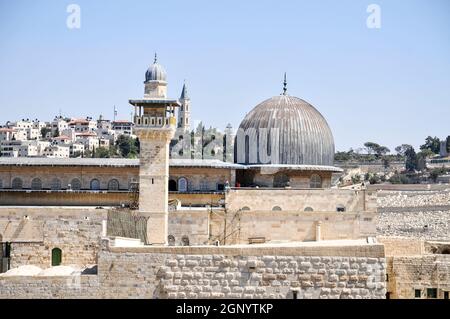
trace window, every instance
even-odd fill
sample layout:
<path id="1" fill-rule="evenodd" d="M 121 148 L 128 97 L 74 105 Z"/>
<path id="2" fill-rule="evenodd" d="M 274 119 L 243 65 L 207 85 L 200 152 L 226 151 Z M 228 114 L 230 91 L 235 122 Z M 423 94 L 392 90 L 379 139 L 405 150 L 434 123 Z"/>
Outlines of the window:
<path id="1" fill-rule="evenodd" d="M 0 189 L 3 188 L 3 182 L 0 178 Z"/>
<path id="2" fill-rule="evenodd" d="M 414 293 L 415 298 L 421 298 L 421 291 L 420 289 L 416 289 L 415 288 Z"/>
<path id="3" fill-rule="evenodd" d="M 108 186 L 108 190 L 113 191 L 118 191 L 119 189 L 119 184 L 118 180 L 114 179 L 113 179 L 109 181 Z"/>
<path id="4" fill-rule="evenodd" d="M 182 177 L 181 176 L 178 180 L 178 191 L 182 192 L 186 192 L 187 191 L 187 187 L 188 183 L 186 178 Z"/>
<path id="5" fill-rule="evenodd" d="M 189 237 L 186 235 L 182 236 L 182 240 L 181 238 L 182 244 L 184 246 L 189 246 L 190 244 Z"/>
<path id="6" fill-rule="evenodd" d="M 92 181 L 91 179 L 90 185 L 90 189 L 93 190 L 99 190 L 100 188 L 100 183 L 98 179 L 93 179 Z"/>
<path id="7" fill-rule="evenodd" d="M 307 207 L 303 210 L 306 212 L 312 212 L 313 210 L 313 208 L 309 207 Z"/>
<path id="8" fill-rule="evenodd" d="M 175 246 L 175 237 L 172 235 L 168 235 L 168 245 L 171 246 Z"/>
<path id="9" fill-rule="evenodd" d="M 23 183 L 22 179 L 18 178 L 14 178 L 12 182 L 12 189 L 22 189 L 23 187 Z"/>
<path id="10" fill-rule="evenodd" d="M 336 210 L 338 212 L 345 212 L 345 206 L 341 205 L 337 205 Z"/>
<path id="11" fill-rule="evenodd" d="M 71 182 L 71 188 L 74 190 L 81 190 L 81 183 L 79 179 L 73 179 Z"/>
<path id="12" fill-rule="evenodd" d="M 281 207 L 277 206 L 274 206 L 272 209 L 272 211 L 282 211 Z"/>
<path id="13" fill-rule="evenodd" d="M 251 209 L 247 206 L 244 206 L 244 208 L 243 206 L 241 210 L 244 211 L 248 211 Z"/>
<path id="14" fill-rule="evenodd" d="M 310 188 L 322 188 L 322 180 L 320 176 L 316 174 L 313 174 L 310 179 Z"/>
<path id="15" fill-rule="evenodd" d="M 217 190 L 220 191 L 224 191 L 225 187 L 226 186 L 222 183 L 218 183 L 217 186 Z"/>
<path id="16" fill-rule="evenodd" d="M 51 254 L 51 265 L 53 266 L 57 266 L 61 265 L 62 259 L 62 253 L 61 249 L 57 248 L 53 248 Z"/>
<path id="17" fill-rule="evenodd" d="M 54 178 L 51 182 L 50 188 L 52 189 L 50 190 L 60 190 L 61 188 L 61 182 L 58 178 Z"/>
<path id="18" fill-rule="evenodd" d="M 31 189 L 34 190 L 41 190 L 42 188 L 42 181 L 38 178 L 34 178 L 31 183 Z"/>
<path id="19" fill-rule="evenodd" d="M 444 291 L 444 299 L 449 299 L 449 291 Z"/>
<path id="20" fill-rule="evenodd" d="M 432 299 L 438 298 L 437 297 L 437 289 L 435 288 L 427 288 L 427 298 Z"/>

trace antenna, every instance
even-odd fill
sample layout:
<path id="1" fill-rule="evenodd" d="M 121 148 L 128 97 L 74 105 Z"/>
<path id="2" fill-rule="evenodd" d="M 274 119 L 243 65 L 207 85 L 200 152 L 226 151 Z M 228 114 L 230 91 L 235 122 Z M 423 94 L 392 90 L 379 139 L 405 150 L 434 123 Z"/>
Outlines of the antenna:
<path id="1" fill-rule="evenodd" d="M 283 93 L 281 94 L 286 95 L 287 87 L 286 73 L 285 71 L 284 76 L 283 89 Z"/>

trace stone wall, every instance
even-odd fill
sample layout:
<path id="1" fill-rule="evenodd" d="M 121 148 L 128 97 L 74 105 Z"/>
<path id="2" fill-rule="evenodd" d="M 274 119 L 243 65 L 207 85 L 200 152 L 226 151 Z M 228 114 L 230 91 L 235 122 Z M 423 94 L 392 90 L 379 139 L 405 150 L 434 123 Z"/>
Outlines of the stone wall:
<path id="1" fill-rule="evenodd" d="M 415 298 L 415 290 L 420 290 L 420 298 L 429 298 L 427 291 L 428 288 L 437 288 L 437 299 L 443 299 L 445 291 L 450 292 L 450 255 L 423 255 L 421 256 L 405 256 L 387 257 L 387 264 L 389 276 L 388 290 L 392 298 L 407 299 Z"/>
<path id="2" fill-rule="evenodd" d="M 210 211 L 206 209 L 199 209 L 197 210 L 185 210 L 169 212 L 168 227 L 170 235 L 174 236 L 176 245 L 181 245 L 181 243 L 183 236 L 188 236 L 190 245 L 199 245 L 208 244 L 210 239 L 210 230 L 209 219 Z"/>
<path id="3" fill-rule="evenodd" d="M 386 293 L 385 276 L 385 262 L 383 246 L 359 243 L 349 244 L 285 246 L 193 247 L 160 247 L 118 248 L 110 247 L 105 240 L 98 258 L 98 275 L 69 276 L 64 278 L 54 277 L 10 277 L 0 276 L 0 298 L 48 298 L 52 297 L 67 298 L 291 298 L 295 295 L 299 298 L 384 298 Z"/>
<path id="4" fill-rule="evenodd" d="M 257 189 L 243 188 L 235 188 L 226 193 L 225 201 L 226 207 L 229 211 L 237 211 L 243 209 L 263 211 L 272 211 L 274 207 L 278 207 L 282 210 L 293 211 L 303 211 L 308 207 L 320 212 L 336 212 L 338 207 L 344 207 L 346 211 L 352 212 L 363 211 L 369 211 L 376 212 L 376 192 L 360 190 L 328 189 L 283 189 L 277 188 L 267 189 L 261 188 Z"/>
<path id="5" fill-rule="evenodd" d="M 11 242 L 11 268 L 23 265 L 34 265 L 44 268 L 51 266 L 51 252 L 54 247 L 62 250 L 62 264 L 85 266 L 97 263 L 97 255 L 99 248 L 102 231 L 102 221 L 106 219 L 106 210 L 99 210 L 91 208 L 57 208 L 53 207 L 39 208 L 16 208 L 0 207 L 0 234 L 4 242 Z"/>
<path id="6" fill-rule="evenodd" d="M 378 242 L 384 244 L 386 256 L 407 256 L 422 255 L 424 252 L 424 241 L 419 239 L 409 238 L 404 238 L 388 237 L 378 236 L 377 238 Z"/>
<path id="7" fill-rule="evenodd" d="M 287 211 L 241 211 L 236 213 L 215 211 L 210 220 L 211 228 L 210 232 L 212 239 L 220 240 L 222 244 L 247 244 L 251 238 L 261 237 L 268 241 L 304 241 L 344 239 L 354 239 L 370 237 L 376 235 L 376 222 L 377 214 L 370 212 L 355 213 L 349 212 L 338 213 L 336 212 L 309 212 Z M 320 222 L 320 235 L 317 234 L 317 228 Z M 226 234 L 226 240 L 223 242 L 224 234 Z"/>

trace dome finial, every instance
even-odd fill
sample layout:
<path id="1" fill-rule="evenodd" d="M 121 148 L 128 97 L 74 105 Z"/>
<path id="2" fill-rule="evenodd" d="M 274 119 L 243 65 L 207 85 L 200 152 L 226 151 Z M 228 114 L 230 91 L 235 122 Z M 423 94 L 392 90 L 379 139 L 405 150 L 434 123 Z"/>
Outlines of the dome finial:
<path id="1" fill-rule="evenodd" d="M 154 60 L 154 64 L 157 63 L 157 53 L 155 52 Z"/>
<path id="2" fill-rule="evenodd" d="M 285 71 L 284 76 L 283 89 L 283 93 L 281 94 L 286 95 L 287 87 L 286 73 Z"/>

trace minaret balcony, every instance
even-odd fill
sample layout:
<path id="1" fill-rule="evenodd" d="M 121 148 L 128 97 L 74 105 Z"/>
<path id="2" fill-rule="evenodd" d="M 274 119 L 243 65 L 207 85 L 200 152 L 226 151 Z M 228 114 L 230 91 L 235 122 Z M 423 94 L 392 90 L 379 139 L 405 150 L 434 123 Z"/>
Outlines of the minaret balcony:
<path id="1" fill-rule="evenodd" d="M 144 115 L 140 116 L 136 115 L 135 117 L 134 115 L 134 123 L 136 128 L 143 128 L 147 127 L 152 128 L 163 128 L 172 126 L 176 126 L 176 119 L 174 116 L 166 117 L 160 117 Z"/>

